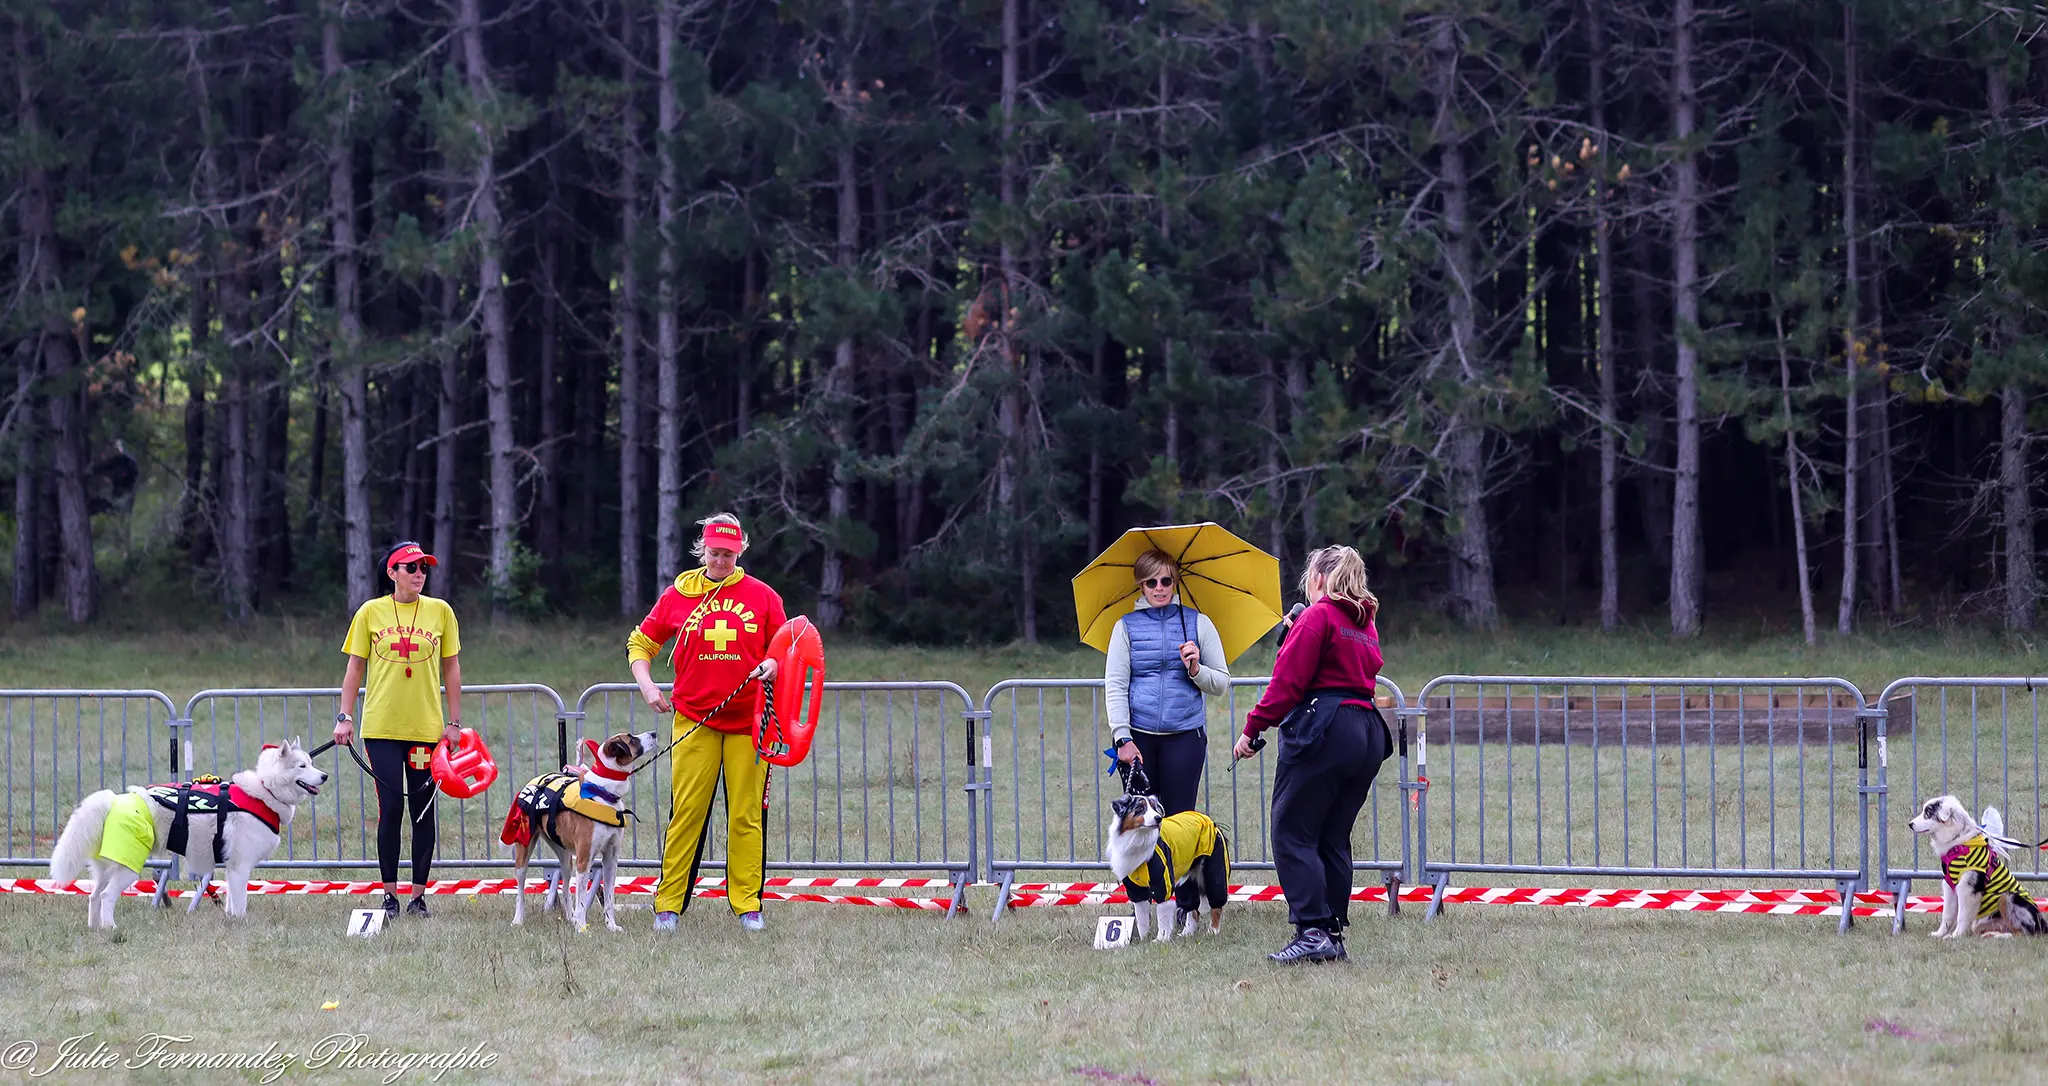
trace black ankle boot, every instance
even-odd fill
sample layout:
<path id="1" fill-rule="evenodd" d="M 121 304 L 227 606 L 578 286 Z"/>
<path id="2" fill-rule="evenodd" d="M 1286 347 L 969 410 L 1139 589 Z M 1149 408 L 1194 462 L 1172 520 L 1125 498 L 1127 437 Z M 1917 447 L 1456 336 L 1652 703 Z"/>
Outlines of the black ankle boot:
<path id="1" fill-rule="evenodd" d="M 1315 927 L 1302 928 L 1292 942 L 1279 951 L 1269 955 L 1269 960 L 1279 964 L 1294 964 L 1304 962 L 1320 962 L 1334 960 L 1340 956 L 1342 952 L 1326 931 Z"/>
<path id="2" fill-rule="evenodd" d="M 383 900 L 382 909 L 386 916 L 387 920 L 395 919 L 399 916 L 400 908 L 398 898 L 390 893 L 386 893 Z"/>
<path id="3" fill-rule="evenodd" d="M 1348 960 L 1348 955 L 1346 950 L 1344 934 L 1340 931 L 1332 930 L 1327 934 L 1334 949 L 1334 952 L 1329 960 L 1338 961 Z"/>

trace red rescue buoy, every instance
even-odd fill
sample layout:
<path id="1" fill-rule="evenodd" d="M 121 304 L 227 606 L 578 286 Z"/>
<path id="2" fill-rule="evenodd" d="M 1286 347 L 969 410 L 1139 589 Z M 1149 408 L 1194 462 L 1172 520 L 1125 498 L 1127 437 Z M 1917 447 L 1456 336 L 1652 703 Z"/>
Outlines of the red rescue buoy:
<path id="1" fill-rule="evenodd" d="M 764 761 L 783 767 L 798 765 L 809 755 L 823 701 L 826 667 L 820 634 L 807 617 L 799 615 L 788 620 L 771 638 L 767 657 L 777 660 L 773 713 L 755 725 L 755 743 Z"/>
<path id="2" fill-rule="evenodd" d="M 456 799 L 468 799 L 480 794 L 494 782 L 498 772 L 491 754 L 482 737 L 474 730 L 463 727 L 453 748 L 446 742 L 437 745 L 431 761 L 431 772 L 442 792 Z"/>

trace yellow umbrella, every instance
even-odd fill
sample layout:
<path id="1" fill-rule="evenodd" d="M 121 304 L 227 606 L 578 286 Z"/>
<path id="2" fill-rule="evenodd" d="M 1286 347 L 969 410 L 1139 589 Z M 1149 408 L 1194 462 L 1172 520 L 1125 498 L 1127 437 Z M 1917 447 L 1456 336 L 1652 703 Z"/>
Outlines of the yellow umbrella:
<path id="1" fill-rule="evenodd" d="M 1081 641 L 1106 653 L 1116 622 L 1133 610 L 1139 598 L 1133 563 L 1143 552 L 1155 548 L 1176 559 L 1178 570 L 1176 588 L 1182 603 L 1208 616 L 1218 630 L 1227 660 L 1233 660 L 1282 620 L 1278 560 L 1213 522 L 1131 529 L 1072 579 Z"/>

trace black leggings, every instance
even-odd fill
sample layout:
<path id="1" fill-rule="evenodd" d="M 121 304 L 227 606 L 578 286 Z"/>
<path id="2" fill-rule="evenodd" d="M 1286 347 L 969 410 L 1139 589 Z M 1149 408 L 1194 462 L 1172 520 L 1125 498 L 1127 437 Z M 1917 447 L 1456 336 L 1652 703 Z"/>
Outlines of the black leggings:
<path id="1" fill-rule="evenodd" d="M 436 847 L 437 819 L 430 805 L 436 792 L 429 766 L 416 768 L 409 763 L 409 756 L 416 747 L 431 756 L 434 744 L 375 738 L 362 741 L 374 775 L 378 801 L 377 849 L 380 872 L 387 893 L 395 893 L 402 826 L 408 819 L 405 800 L 410 797 L 412 832 L 412 880 L 415 895 L 425 892 Z"/>
<path id="2" fill-rule="evenodd" d="M 1276 768 L 1273 790 L 1272 830 L 1275 870 L 1289 907 L 1289 920 L 1299 927 L 1320 927 L 1340 935 L 1347 924 L 1352 876 L 1351 834 L 1372 782 L 1391 751 L 1390 733 L 1379 712 L 1357 706 L 1339 708 L 1321 739 L 1297 756 L 1282 756 Z"/>
<path id="3" fill-rule="evenodd" d="M 1133 730 L 1132 738 L 1143 761 L 1145 773 L 1167 816 L 1196 809 L 1196 801 L 1206 759 L 1206 731 L 1201 727 L 1189 731 L 1157 734 Z"/>

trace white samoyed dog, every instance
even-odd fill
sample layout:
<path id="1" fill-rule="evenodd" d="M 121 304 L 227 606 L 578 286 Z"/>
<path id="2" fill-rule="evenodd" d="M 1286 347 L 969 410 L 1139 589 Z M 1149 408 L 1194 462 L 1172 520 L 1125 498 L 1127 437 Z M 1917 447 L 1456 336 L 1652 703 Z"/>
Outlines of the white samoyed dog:
<path id="1" fill-rule="evenodd" d="M 278 745 L 265 746 L 254 770 L 244 770 L 218 785 L 220 814 L 192 809 L 186 815 L 186 837 L 180 854 L 205 888 L 215 870 L 215 848 L 218 841 L 227 889 L 226 914 L 234 918 L 245 917 L 248 879 L 254 867 L 273 854 L 301 801 L 316 795 L 330 774 L 315 767 L 297 737 Z M 90 929 L 114 929 L 114 902 L 137 881 L 148 858 L 169 852 L 177 813 L 144 787 L 130 787 L 124 794 L 105 789 L 85 797 L 65 823 L 51 858 L 52 877 L 61 887 L 89 868 L 93 878 L 86 925 Z M 177 786 L 153 786 L 157 796 L 175 796 Z M 188 912 L 196 908 L 202 894 L 194 893 Z"/>

